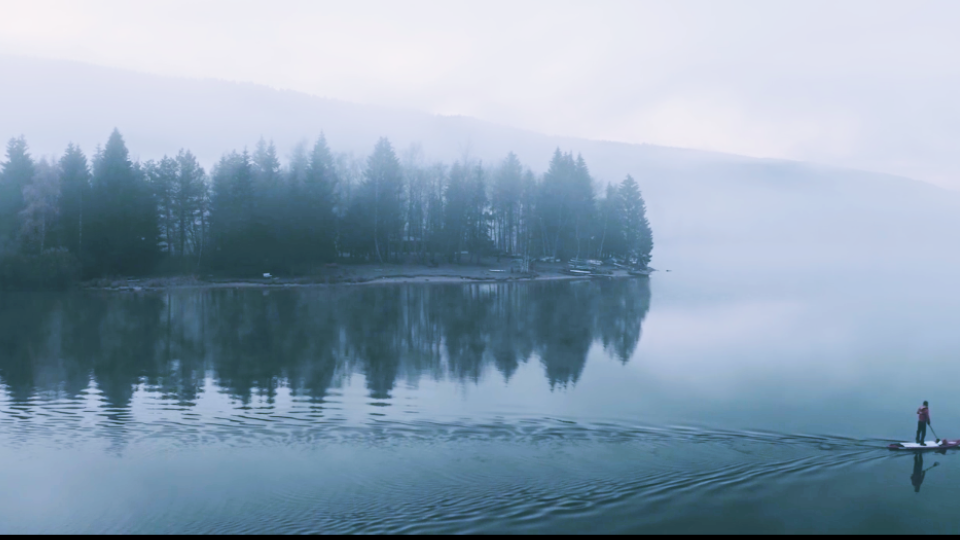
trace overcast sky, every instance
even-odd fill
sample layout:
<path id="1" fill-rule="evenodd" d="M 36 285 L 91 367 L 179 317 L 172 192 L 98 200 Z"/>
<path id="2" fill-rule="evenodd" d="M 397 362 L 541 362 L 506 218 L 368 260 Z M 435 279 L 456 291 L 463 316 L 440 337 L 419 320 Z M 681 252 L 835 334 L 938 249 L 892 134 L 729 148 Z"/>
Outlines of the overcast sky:
<path id="1" fill-rule="evenodd" d="M 656 0 L 365 1 L 361 0 L 0 0 L 0 53 L 65 59 L 168 75 L 246 81 L 338 99 L 474 117 L 549 134 L 723 151 L 751 156 L 795 159 L 895 173 L 960 190 L 960 1 L 806 0 Z"/>

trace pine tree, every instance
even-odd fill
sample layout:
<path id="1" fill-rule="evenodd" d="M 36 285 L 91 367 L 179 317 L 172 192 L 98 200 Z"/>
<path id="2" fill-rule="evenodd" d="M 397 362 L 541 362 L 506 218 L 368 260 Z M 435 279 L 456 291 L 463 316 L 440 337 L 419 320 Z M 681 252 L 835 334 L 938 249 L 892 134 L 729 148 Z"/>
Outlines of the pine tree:
<path id="1" fill-rule="evenodd" d="M 253 181 L 253 165 L 246 149 L 241 155 L 236 152 L 223 156 L 214 170 L 210 206 L 210 234 L 213 252 L 211 255 L 214 267 L 220 270 L 245 274 L 254 274 L 258 271 L 263 272 L 257 265 L 261 259 L 251 246 L 250 237 L 254 227 L 255 195 Z"/>
<path id="2" fill-rule="evenodd" d="M 210 241 L 213 252 L 212 259 L 214 268 L 223 269 L 232 257 L 229 251 L 230 240 L 236 226 L 233 178 L 233 162 L 237 160 L 237 154 L 235 152 L 223 156 L 213 169 L 212 176 L 212 185 L 210 197 Z"/>
<path id="3" fill-rule="evenodd" d="M 342 220 L 340 239 L 343 251 L 354 261 L 380 261 L 383 253 L 377 251 L 374 241 L 374 228 L 373 209 L 368 202 L 371 198 L 366 192 L 362 184 L 356 196 L 351 200 Z"/>
<path id="4" fill-rule="evenodd" d="M 537 204 L 540 198 L 541 188 L 532 172 L 528 169 L 523 176 L 520 197 L 518 231 L 518 250 L 523 256 L 522 270 L 525 272 L 529 270 L 531 259 L 536 256 L 535 245 L 543 246 L 543 240 L 538 241 L 541 221 L 539 218 Z"/>
<path id="5" fill-rule="evenodd" d="M 325 137 L 321 134 L 310 153 L 303 181 L 303 200 L 306 205 L 305 227 L 308 243 L 306 249 L 308 262 L 315 263 L 335 260 L 336 253 L 336 210 L 338 178 L 332 154 L 327 144 Z"/>
<path id="6" fill-rule="evenodd" d="M 20 213 L 21 223 L 20 228 L 21 244 L 25 252 L 43 253 L 50 244 L 50 239 L 54 234 L 57 223 L 58 207 L 60 192 L 59 171 L 56 162 L 51 163 L 44 158 L 34 165 L 34 179 L 23 188 L 24 207 Z"/>
<path id="7" fill-rule="evenodd" d="M 253 226 L 248 238 L 251 256 L 255 256 L 263 271 L 276 273 L 286 271 L 283 259 L 284 252 L 289 239 L 282 235 L 290 230 L 288 223 L 289 215 L 284 212 L 284 188 L 280 162 L 273 142 L 267 143 L 261 137 L 253 155 L 253 178 L 254 196 Z"/>
<path id="8" fill-rule="evenodd" d="M 6 151 L 6 160 L 0 168 L 0 253 L 17 250 L 20 222 L 20 213 L 25 207 L 23 195 L 23 190 L 33 179 L 35 172 L 34 162 L 29 153 L 26 139 L 23 136 L 9 140 Z"/>
<path id="9" fill-rule="evenodd" d="M 142 274 L 152 270 L 160 255 L 160 233 L 156 201 L 145 170 L 129 160 L 129 153 L 119 132 L 114 130 L 102 152 L 95 157 L 93 174 L 89 246 L 100 274 Z"/>
<path id="10" fill-rule="evenodd" d="M 640 192 L 639 187 L 634 179 L 628 175 L 619 187 L 619 195 L 621 202 L 623 214 L 623 225 L 626 251 L 630 259 L 636 261 L 637 266 L 644 268 L 650 263 L 653 246 L 652 233 L 646 215 L 645 205 Z"/>
<path id="11" fill-rule="evenodd" d="M 198 268 L 203 260 L 204 250 L 209 240 L 209 218 L 211 206 L 211 191 L 210 186 L 205 176 L 199 187 L 197 200 L 198 208 L 198 218 L 191 232 L 192 241 L 196 249 L 196 262 Z"/>
<path id="12" fill-rule="evenodd" d="M 285 192 L 281 193 L 282 203 L 285 208 L 285 217 L 280 225 L 281 229 L 278 234 L 283 243 L 283 256 L 288 266 L 299 268 L 312 257 L 310 250 L 310 240 L 311 234 L 308 230 L 310 223 L 310 204 L 304 198 L 304 189 L 309 161 L 307 154 L 306 141 L 301 141 L 294 147 L 287 165 L 283 172 L 285 179 Z"/>
<path id="13" fill-rule="evenodd" d="M 605 197 L 599 203 L 599 214 L 600 244 L 598 248 L 599 258 L 604 259 L 613 256 L 624 257 L 626 252 L 624 236 L 623 211 L 623 206 L 618 189 L 612 184 L 607 184 Z"/>
<path id="14" fill-rule="evenodd" d="M 157 163 L 150 161 L 143 166 L 151 185 L 157 205 L 158 220 L 161 238 L 168 256 L 172 255 L 174 251 L 176 231 L 175 230 L 176 222 L 174 214 L 174 193 L 176 188 L 178 165 L 175 159 L 165 156 Z"/>
<path id="15" fill-rule="evenodd" d="M 579 178 L 581 174 L 571 154 L 563 154 L 557 148 L 541 185 L 541 195 L 538 204 L 538 217 L 542 238 L 545 243 L 544 248 L 545 255 L 555 258 L 567 258 L 576 252 L 578 221 L 582 213 L 582 202 L 576 199 L 582 195 L 579 184 L 583 181 Z"/>
<path id="16" fill-rule="evenodd" d="M 589 247 L 589 241 L 595 231 L 595 199 L 593 191 L 593 181 L 585 162 L 582 157 L 578 155 L 572 174 L 570 189 L 572 193 L 570 197 L 573 225 L 574 240 L 576 244 L 576 256 L 579 260 Z"/>
<path id="17" fill-rule="evenodd" d="M 401 245 L 403 230 L 403 177 L 400 163 L 389 141 L 385 138 L 381 138 L 376 145 L 372 155 L 368 158 L 362 197 L 370 204 L 369 210 L 372 214 L 372 231 L 375 256 L 380 263 L 390 259 L 391 247 L 399 252 Z"/>
<path id="18" fill-rule="evenodd" d="M 443 253 L 445 242 L 444 231 L 445 209 L 444 195 L 447 185 L 446 167 L 442 164 L 438 163 L 427 170 L 426 188 L 427 192 L 426 197 L 427 204 L 426 217 L 425 248 L 430 254 L 430 262 L 435 265 L 439 262 L 435 258 L 438 253 Z"/>
<path id="19" fill-rule="evenodd" d="M 466 246 L 474 260 L 478 264 L 482 255 L 489 247 L 490 242 L 489 231 L 489 215 L 487 211 L 488 201 L 482 166 L 478 164 L 475 169 L 468 187 L 468 201 L 466 217 Z"/>
<path id="20" fill-rule="evenodd" d="M 59 212 L 60 218 L 60 234 L 61 244 L 82 261 L 84 260 L 84 226 L 85 210 L 89 204 L 90 190 L 90 172 L 87 159 L 78 146 L 70 144 L 60 161 L 60 176 L 61 192 Z"/>
<path id="21" fill-rule="evenodd" d="M 444 218 L 443 229 L 445 241 L 445 249 L 449 261 L 460 263 L 467 236 L 467 231 L 469 224 L 467 220 L 470 204 L 471 193 L 467 168 L 456 161 L 451 168 L 447 180 L 444 195 Z"/>
<path id="22" fill-rule="evenodd" d="M 407 235 L 410 241 L 410 248 L 416 255 L 418 262 L 424 263 L 426 243 L 429 182 L 429 176 L 427 170 L 421 165 L 422 155 L 422 148 L 417 144 L 413 144 L 406 153 L 403 162 L 403 173 L 405 181 L 407 206 L 406 211 Z"/>
<path id="23" fill-rule="evenodd" d="M 363 236 L 359 231 L 351 228 L 357 226 L 354 219 L 356 213 L 355 204 L 357 197 L 358 187 L 362 182 L 365 164 L 363 160 L 356 157 L 351 153 L 336 154 L 334 161 L 334 169 L 338 182 L 335 192 L 336 236 L 337 253 L 341 256 L 346 255 L 357 244 L 356 240 Z"/>
<path id="24" fill-rule="evenodd" d="M 523 169 L 522 165 L 516 155 L 511 152 L 503 161 L 497 172 L 491 201 L 496 225 L 496 243 L 499 250 L 508 253 L 512 253 L 516 251 L 517 242 L 516 238 L 517 232 L 519 206 L 521 197 Z"/>
<path id="25" fill-rule="evenodd" d="M 188 252 L 188 240 L 190 236 L 190 232 L 195 225 L 200 209 L 202 193 L 202 187 L 204 182 L 205 172 L 193 154 L 188 151 L 180 150 L 176 159 L 176 175 L 171 198 L 171 208 L 174 219 L 175 239 L 178 255 L 182 260 Z M 196 251 L 197 245 L 191 246 L 191 251 Z"/>
<path id="26" fill-rule="evenodd" d="M 288 166 L 286 172 L 288 185 L 301 185 L 306 181 L 307 170 L 309 166 L 309 159 L 307 149 L 307 142 L 304 140 L 295 145 L 291 153 Z"/>

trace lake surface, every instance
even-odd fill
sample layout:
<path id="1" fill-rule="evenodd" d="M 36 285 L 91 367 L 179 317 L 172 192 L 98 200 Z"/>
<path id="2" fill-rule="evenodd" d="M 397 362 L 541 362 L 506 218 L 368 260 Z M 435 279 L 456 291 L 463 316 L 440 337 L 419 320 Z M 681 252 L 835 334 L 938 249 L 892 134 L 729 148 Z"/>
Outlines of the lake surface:
<path id="1" fill-rule="evenodd" d="M 960 453 L 915 455 L 886 450 L 889 442 L 913 439 L 918 404 L 930 400 L 934 428 L 941 437 L 960 438 L 960 289 L 946 265 L 805 264 L 803 256 L 774 262 L 759 254 L 731 266 L 716 264 L 701 251 L 696 258 L 670 257 L 650 279 L 512 284 L 394 285 L 278 290 L 186 290 L 162 293 L 3 294 L 0 301 L 0 533 L 338 533 L 828 533 L 959 533 L 960 525 L 951 496 L 960 481 Z"/>

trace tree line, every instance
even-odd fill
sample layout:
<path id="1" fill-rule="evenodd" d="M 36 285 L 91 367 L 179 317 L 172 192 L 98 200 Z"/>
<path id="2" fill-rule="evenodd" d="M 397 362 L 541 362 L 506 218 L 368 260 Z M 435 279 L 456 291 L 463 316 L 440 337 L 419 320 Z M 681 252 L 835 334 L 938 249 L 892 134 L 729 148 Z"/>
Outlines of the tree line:
<path id="1" fill-rule="evenodd" d="M 653 240 L 639 186 L 631 176 L 600 191 L 583 158 L 556 150 L 545 173 L 537 176 L 512 153 L 492 167 L 466 158 L 451 164 L 424 162 L 415 146 L 401 159 L 387 139 L 380 139 L 365 161 L 331 151 L 323 135 L 313 145 L 299 144 L 283 165 L 272 142 L 259 141 L 253 151 L 229 152 L 207 173 L 192 153 L 182 149 L 176 156 L 142 162 L 132 160 L 122 136 L 115 129 L 104 146 L 89 158 L 72 143 L 59 159 L 33 158 L 23 136 L 9 141 L 0 173 L 0 284 L 31 279 L 16 272 L 45 276 L 66 268 L 83 277 L 209 272 L 238 276 L 268 272 L 278 275 L 305 274 L 322 265 L 338 261 L 385 263 L 412 261 L 424 264 L 477 263 L 484 257 L 514 256 L 529 259 L 613 259 L 643 268 L 650 262 Z"/>

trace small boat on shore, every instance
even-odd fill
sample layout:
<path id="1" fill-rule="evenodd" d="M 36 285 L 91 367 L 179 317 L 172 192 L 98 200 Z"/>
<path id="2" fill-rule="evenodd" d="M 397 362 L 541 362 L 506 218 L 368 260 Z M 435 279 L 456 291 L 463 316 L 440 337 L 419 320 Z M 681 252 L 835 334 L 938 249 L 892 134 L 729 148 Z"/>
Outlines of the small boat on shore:
<path id="1" fill-rule="evenodd" d="M 582 276 L 599 275 L 603 274 L 599 264 L 594 264 L 596 261 L 586 261 L 579 259 L 572 259 L 567 263 L 566 268 L 559 271 L 566 274 Z"/>

